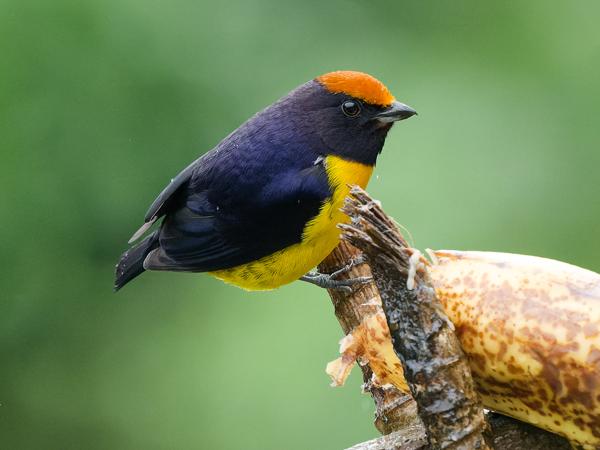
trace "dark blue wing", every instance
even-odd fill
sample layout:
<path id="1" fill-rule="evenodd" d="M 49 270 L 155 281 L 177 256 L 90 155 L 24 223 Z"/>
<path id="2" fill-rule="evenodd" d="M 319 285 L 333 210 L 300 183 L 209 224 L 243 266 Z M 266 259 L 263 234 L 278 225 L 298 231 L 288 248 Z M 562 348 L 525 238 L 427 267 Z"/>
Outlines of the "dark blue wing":
<path id="1" fill-rule="evenodd" d="M 144 263 L 145 269 L 201 272 L 224 269 L 253 261 L 301 241 L 305 224 L 318 213 L 322 204 L 331 194 L 325 169 L 321 163 L 302 170 L 287 170 L 258 190 L 238 191 L 237 183 L 229 183 L 226 200 L 209 187 L 198 192 L 189 192 L 178 209 L 167 214 L 160 231 L 160 246 L 148 255 Z"/>

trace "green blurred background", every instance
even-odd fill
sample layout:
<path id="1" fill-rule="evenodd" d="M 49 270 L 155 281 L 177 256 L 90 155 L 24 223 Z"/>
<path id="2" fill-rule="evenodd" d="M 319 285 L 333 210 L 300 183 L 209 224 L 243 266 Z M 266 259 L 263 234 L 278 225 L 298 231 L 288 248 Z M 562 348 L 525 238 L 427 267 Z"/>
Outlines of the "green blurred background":
<path id="1" fill-rule="evenodd" d="M 369 190 L 397 220 L 410 230 L 418 247 L 493 250 L 548 256 L 600 271 L 600 34 L 598 1 L 481 2 L 477 1 L 231 1 L 225 2 L 137 0 L 0 0 L 0 200 L 1 204 L 0 275 L 0 448 L 10 449 L 340 449 L 375 436 L 372 400 L 359 392 L 360 379 L 355 372 L 345 388 L 331 389 L 323 367 L 336 356 L 341 333 L 325 292 L 300 282 L 269 293 L 246 293 L 202 275 L 152 273 L 142 277 L 115 296 L 112 292 L 113 266 L 155 195 L 178 171 L 254 113 L 304 81 L 331 70 L 352 69 L 370 72 L 385 82 L 397 98 L 415 107 L 421 115 L 394 127 Z"/>

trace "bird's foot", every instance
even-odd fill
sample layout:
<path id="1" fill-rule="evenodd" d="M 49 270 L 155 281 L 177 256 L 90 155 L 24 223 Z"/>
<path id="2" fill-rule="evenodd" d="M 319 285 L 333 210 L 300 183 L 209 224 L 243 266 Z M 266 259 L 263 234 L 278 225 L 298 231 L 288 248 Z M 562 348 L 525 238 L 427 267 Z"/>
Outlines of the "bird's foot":
<path id="1" fill-rule="evenodd" d="M 299 279 L 326 289 L 331 289 L 340 290 L 346 293 L 352 293 L 355 286 L 368 283 L 372 281 L 372 277 L 358 277 L 341 280 L 338 279 L 341 275 L 347 273 L 353 268 L 365 262 L 365 256 L 361 255 L 356 258 L 352 259 L 348 264 L 330 274 L 325 274 L 314 271 L 309 272 Z"/>
<path id="2" fill-rule="evenodd" d="M 363 253 L 352 259 L 351 258 L 350 262 L 341 268 L 335 271 L 330 275 L 333 279 L 337 279 L 341 275 L 347 273 L 354 268 L 362 264 L 366 263 L 366 258 Z M 370 278 L 369 276 L 365 278 Z M 361 277 L 364 278 L 366 277 Z"/>

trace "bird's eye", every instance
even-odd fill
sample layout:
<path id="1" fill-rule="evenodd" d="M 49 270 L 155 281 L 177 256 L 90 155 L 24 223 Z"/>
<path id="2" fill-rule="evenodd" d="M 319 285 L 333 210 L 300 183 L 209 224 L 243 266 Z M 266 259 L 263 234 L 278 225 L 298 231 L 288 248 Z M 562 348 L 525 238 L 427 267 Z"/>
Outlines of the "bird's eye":
<path id="1" fill-rule="evenodd" d="M 346 116 L 351 117 L 351 118 L 356 117 L 360 114 L 361 110 L 361 106 L 359 102 L 358 101 L 348 100 L 343 103 L 341 107 L 343 112 Z"/>

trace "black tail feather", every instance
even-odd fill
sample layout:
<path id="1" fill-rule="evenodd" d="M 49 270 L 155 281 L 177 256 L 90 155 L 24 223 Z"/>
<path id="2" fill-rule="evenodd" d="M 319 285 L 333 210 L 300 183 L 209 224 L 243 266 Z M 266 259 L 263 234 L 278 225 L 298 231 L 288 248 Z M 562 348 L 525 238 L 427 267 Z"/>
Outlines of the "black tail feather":
<path id="1" fill-rule="evenodd" d="M 158 236 L 159 238 L 159 231 L 155 231 L 138 244 L 125 252 L 121 257 L 116 267 L 114 291 L 117 291 L 130 281 L 139 275 L 144 271 L 143 263 L 146 257 L 152 250 L 156 249 L 159 245 Z"/>

